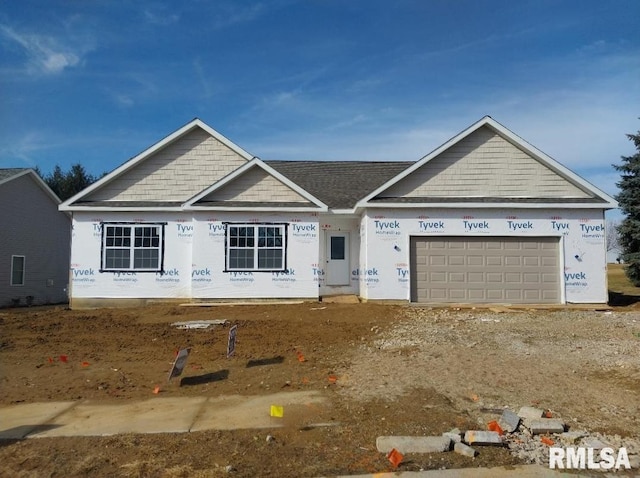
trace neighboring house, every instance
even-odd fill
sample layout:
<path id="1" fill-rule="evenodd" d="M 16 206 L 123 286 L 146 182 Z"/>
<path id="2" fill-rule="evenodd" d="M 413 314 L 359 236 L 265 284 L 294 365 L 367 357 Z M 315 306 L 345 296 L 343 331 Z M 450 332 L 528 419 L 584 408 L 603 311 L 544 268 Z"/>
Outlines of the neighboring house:
<path id="1" fill-rule="evenodd" d="M 0 283 L 0 306 L 53 304 L 67 302 L 68 296 L 71 219 L 68 214 L 58 211 L 60 200 L 33 169 L 14 168 L 0 170 L 0 217 L 2 224 L 0 231 L 0 269 L 2 276 Z"/>
<path id="2" fill-rule="evenodd" d="M 317 298 L 328 295 L 355 294 L 366 300 L 380 299 L 432 303 L 606 303 L 607 293 L 604 235 L 604 210 L 616 207 L 616 201 L 487 116 L 483 118 L 417 162 L 335 162 L 263 161 L 251 155 L 196 118 L 59 206 L 73 215 L 71 307 L 144 303 L 150 300 L 198 301 L 263 298 Z"/>

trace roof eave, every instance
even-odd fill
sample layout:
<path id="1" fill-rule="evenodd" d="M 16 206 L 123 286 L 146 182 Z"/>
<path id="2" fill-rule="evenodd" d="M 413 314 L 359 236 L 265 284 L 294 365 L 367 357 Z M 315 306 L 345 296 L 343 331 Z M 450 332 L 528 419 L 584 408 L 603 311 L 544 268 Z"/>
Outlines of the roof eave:
<path id="1" fill-rule="evenodd" d="M 181 212 L 185 209 L 181 207 L 152 206 L 150 207 L 136 206 L 121 206 L 117 207 L 111 206 L 89 206 L 67 205 L 61 204 L 58 209 L 61 211 L 76 212 L 152 212 Z"/>
<path id="2" fill-rule="evenodd" d="M 358 208 L 374 208 L 378 209 L 385 208 L 400 208 L 404 209 L 431 208 L 487 208 L 494 209 L 501 208 L 538 209 L 550 208 L 557 209 L 601 209 L 606 210 L 618 208 L 618 204 L 614 201 L 613 203 L 579 203 L 563 202 L 545 203 L 533 202 L 529 203 L 517 202 L 479 202 L 428 202 L 415 203 L 393 202 L 363 203 L 358 205 Z"/>
<path id="3" fill-rule="evenodd" d="M 226 211 L 249 212 L 326 212 L 328 208 L 312 207 L 305 206 L 303 207 L 292 207 L 288 206 L 284 207 L 273 206 L 257 207 L 227 206 L 189 206 L 182 209 L 184 211 Z"/>

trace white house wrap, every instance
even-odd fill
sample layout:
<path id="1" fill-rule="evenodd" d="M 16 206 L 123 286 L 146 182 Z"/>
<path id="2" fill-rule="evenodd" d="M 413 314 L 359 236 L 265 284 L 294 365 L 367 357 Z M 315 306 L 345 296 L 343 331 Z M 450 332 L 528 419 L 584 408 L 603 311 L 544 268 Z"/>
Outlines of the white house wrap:
<path id="1" fill-rule="evenodd" d="M 614 200 L 487 116 L 417 162 L 319 162 L 258 160 L 197 119 L 127 162 L 59 207 L 73 214 L 71 265 L 71 305 L 76 307 L 161 300 L 199 301 L 262 298 L 316 298 L 332 294 L 356 294 L 365 299 L 395 300 L 434 303 L 603 303 L 607 301 L 604 211 L 617 206 Z"/>

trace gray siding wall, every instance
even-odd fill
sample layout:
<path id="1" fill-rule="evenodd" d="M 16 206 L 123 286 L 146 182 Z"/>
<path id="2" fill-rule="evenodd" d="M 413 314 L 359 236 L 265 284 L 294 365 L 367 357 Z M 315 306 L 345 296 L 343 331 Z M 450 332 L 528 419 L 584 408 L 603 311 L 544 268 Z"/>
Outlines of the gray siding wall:
<path id="1" fill-rule="evenodd" d="M 245 163 L 245 159 L 201 129 L 197 128 L 142 162 L 121 176 L 89 196 L 87 200 L 148 201 L 184 201 L 195 195 Z"/>
<path id="2" fill-rule="evenodd" d="M 71 221 L 69 217 L 57 210 L 57 205 L 37 184 L 29 174 L 0 185 L 0 218 L 2 225 L 0 229 L 0 306 L 11 305 L 13 300 L 20 299 L 20 304 L 25 305 L 28 296 L 33 296 L 33 304 L 61 303 L 67 301 L 66 289 L 69 281 L 69 269 Z M 25 284 L 21 286 L 11 286 L 11 255 L 25 255 Z"/>
<path id="3" fill-rule="evenodd" d="M 254 167 L 241 176 L 236 178 L 222 188 L 208 195 L 204 200 L 227 201 L 225 200 L 242 201 L 271 202 L 307 202 L 306 199 L 275 178 L 259 167 Z"/>
<path id="4" fill-rule="evenodd" d="M 424 165 L 409 176 L 380 195 L 384 197 L 440 197 L 444 196 L 477 197 L 488 197 L 585 198 L 590 196 L 507 141 L 486 126 L 476 131 Z"/>

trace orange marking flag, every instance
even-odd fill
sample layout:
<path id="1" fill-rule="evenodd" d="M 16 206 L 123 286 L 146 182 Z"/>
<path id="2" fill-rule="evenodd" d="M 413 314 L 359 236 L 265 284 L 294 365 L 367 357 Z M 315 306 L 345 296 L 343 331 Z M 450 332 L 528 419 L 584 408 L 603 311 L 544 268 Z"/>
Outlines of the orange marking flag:
<path id="1" fill-rule="evenodd" d="M 552 446 L 554 445 L 554 441 L 551 439 L 547 437 L 541 437 L 541 442 L 546 445 L 548 446 Z"/>
<path id="2" fill-rule="evenodd" d="M 504 432 L 500 426 L 497 422 L 498 421 L 493 420 L 488 423 L 488 430 L 496 432 L 500 435 L 502 435 L 505 433 Z"/>
<path id="3" fill-rule="evenodd" d="M 387 455 L 388 460 L 390 461 L 394 468 L 396 468 L 400 465 L 403 460 L 404 456 L 397 450 L 394 447 Z"/>

